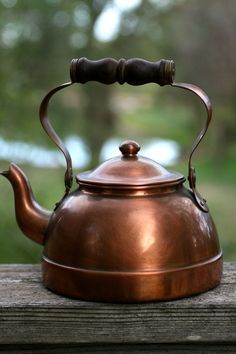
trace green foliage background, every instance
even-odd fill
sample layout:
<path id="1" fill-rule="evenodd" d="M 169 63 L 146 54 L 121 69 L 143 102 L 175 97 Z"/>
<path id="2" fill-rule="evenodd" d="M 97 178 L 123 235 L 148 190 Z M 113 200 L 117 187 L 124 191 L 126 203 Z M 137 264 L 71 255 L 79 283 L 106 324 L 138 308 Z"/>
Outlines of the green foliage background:
<path id="1" fill-rule="evenodd" d="M 206 198 L 218 229 L 226 260 L 236 259 L 235 215 L 236 177 L 236 106 L 235 102 L 236 78 L 235 55 L 236 9 L 234 0 L 197 0 L 176 0 L 144 0 L 131 10 L 121 12 L 120 23 L 117 32 L 111 40 L 103 42 L 96 37 L 95 30 L 98 19 L 107 7 L 118 6 L 118 0 L 99 0 L 77 1 L 45 0 L 38 1 L 20 0 L 0 0 L 0 116 L 1 136 L 6 139 L 33 142 L 52 149 L 52 144 L 42 130 L 38 118 L 38 107 L 43 96 L 53 87 L 69 80 L 69 67 L 71 59 L 85 56 L 91 59 L 99 59 L 104 57 L 125 58 L 140 57 L 153 61 L 163 58 L 173 59 L 176 64 L 176 81 L 195 83 L 208 93 L 213 103 L 214 111 L 213 120 L 206 138 L 195 158 L 199 190 Z M 166 87 L 161 88 L 151 85 L 141 87 L 117 86 L 104 86 L 94 83 L 75 86 L 56 96 L 49 108 L 53 124 L 62 139 L 71 134 L 79 134 L 86 142 L 92 154 L 92 160 L 88 168 L 96 166 L 99 162 L 99 153 L 104 142 L 111 136 L 127 137 L 139 140 L 156 137 L 174 139 L 181 145 L 182 155 L 178 165 L 171 167 L 186 174 L 187 157 L 192 143 L 204 122 L 205 113 L 198 100 L 189 94 Z M 3 177 L 0 181 L 1 198 L 0 203 L 1 220 L 0 225 L 0 263 L 36 262 L 40 260 L 41 248 L 23 236 L 17 227 L 14 215 L 13 194 L 9 184 Z M 63 193 L 63 169 L 41 169 L 26 165 L 21 167 L 30 179 L 36 198 L 44 207 L 52 209 Z M 8 169 L 8 162 L 1 160 L 1 170 Z"/>

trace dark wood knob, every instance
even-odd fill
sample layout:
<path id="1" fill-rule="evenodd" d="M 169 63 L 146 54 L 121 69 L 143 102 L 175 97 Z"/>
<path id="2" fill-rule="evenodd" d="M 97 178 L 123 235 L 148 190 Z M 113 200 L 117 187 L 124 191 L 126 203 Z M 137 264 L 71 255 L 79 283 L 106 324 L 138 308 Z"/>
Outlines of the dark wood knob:
<path id="1" fill-rule="evenodd" d="M 140 149 L 140 145 L 136 142 L 132 140 L 127 140 L 123 142 L 122 142 L 119 147 L 120 150 L 124 157 L 125 156 L 136 156 Z"/>
<path id="2" fill-rule="evenodd" d="M 79 59 L 73 59 L 71 63 L 70 72 L 71 80 L 72 82 L 85 83 L 89 81 L 96 81 L 105 84 L 112 84 L 116 82 L 122 84 L 127 83 L 134 86 L 147 84 L 148 83 L 156 83 L 161 86 L 173 83 L 175 71 L 175 63 L 171 60 L 166 60 L 162 59 L 156 62 L 151 62 L 141 59 L 121 59 L 118 61 L 111 58 L 107 58 L 95 61 L 88 60 L 87 58 L 81 58 Z"/>

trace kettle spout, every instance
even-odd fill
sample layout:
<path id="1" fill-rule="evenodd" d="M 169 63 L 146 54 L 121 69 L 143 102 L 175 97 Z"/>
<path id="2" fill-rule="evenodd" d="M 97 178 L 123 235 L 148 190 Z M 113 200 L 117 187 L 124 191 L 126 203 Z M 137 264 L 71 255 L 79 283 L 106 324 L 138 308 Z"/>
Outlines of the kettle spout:
<path id="1" fill-rule="evenodd" d="M 15 210 L 17 222 L 20 228 L 25 235 L 34 241 L 40 244 L 44 244 L 45 234 L 46 229 L 48 225 L 50 217 L 53 213 L 43 208 L 35 201 L 33 193 L 30 185 L 27 178 L 23 172 L 18 166 L 13 163 L 11 163 L 8 170 L 0 173 L 0 174 L 7 178 L 13 187 L 15 203 Z"/>

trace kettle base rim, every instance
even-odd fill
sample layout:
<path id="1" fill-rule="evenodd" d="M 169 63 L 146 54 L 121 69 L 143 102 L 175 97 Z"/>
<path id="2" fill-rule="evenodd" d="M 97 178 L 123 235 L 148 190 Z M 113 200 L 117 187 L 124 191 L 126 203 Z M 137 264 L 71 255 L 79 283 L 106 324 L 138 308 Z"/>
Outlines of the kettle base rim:
<path id="1" fill-rule="evenodd" d="M 222 276 L 223 266 L 223 257 L 222 252 L 216 256 L 200 263 L 193 265 L 169 270 L 147 271 L 120 272 L 73 268 L 56 263 L 43 256 L 42 266 L 43 282 L 44 286 L 55 293 L 64 296 L 80 300 L 91 301 L 117 303 L 137 303 L 155 301 L 161 301 L 178 299 L 195 295 L 205 292 L 214 288 L 219 284 Z"/>

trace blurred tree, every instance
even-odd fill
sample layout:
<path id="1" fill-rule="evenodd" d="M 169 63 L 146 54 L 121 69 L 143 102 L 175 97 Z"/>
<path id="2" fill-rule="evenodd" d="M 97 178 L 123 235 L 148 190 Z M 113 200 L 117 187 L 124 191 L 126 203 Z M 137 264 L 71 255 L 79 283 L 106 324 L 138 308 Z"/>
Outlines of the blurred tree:
<path id="1" fill-rule="evenodd" d="M 214 119 L 210 130 L 215 161 L 225 162 L 228 151 L 236 149 L 235 98 L 236 75 L 234 61 L 235 55 L 236 9 L 234 0 L 197 0 L 73 0 L 69 1 L 55 0 L 30 1 L 26 0 L 0 0 L 0 100 L 1 106 L 0 115 L 1 135 L 5 138 L 33 141 L 39 144 L 52 144 L 40 127 L 37 110 L 42 97 L 53 87 L 69 80 L 69 66 L 71 59 L 86 56 L 90 59 L 98 59 L 104 57 L 124 58 L 141 57 L 153 61 L 163 58 L 175 60 L 177 69 L 176 80 L 195 83 L 206 90 L 214 104 Z M 160 136 L 177 140 L 183 145 L 189 146 L 192 140 L 192 135 L 199 131 L 199 120 L 194 118 L 192 106 L 198 115 L 199 102 L 186 95 L 166 87 L 154 91 L 153 84 L 140 89 L 122 87 L 122 96 L 117 85 L 109 86 L 93 83 L 82 85 L 75 85 L 53 98 L 49 113 L 53 126 L 62 138 L 74 132 L 84 137 L 92 153 L 92 167 L 97 164 L 102 143 L 112 135 L 120 133 L 124 135 L 136 126 L 138 134 L 147 137 Z M 212 201 L 218 195 L 215 207 L 222 223 L 222 234 L 226 235 L 228 252 L 235 255 L 233 233 L 235 220 L 233 211 L 234 201 L 232 182 L 235 171 L 235 157 L 227 175 L 228 187 L 225 178 L 218 179 L 226 172 L 224 168 L 211 171 L 207 162 L 206 173 L 210 181 L 207 186 L 208 193 L 212 193 Z M 9 196 L 12 192 L 6 181 L 2 180 L 4 187 L 0 208 L 2 219 L 0 226 L 1 242 L 1 261 L 8 261 L 10 255 L 12 261 L 22 262 L 26 253 L 29 261 L 35 261 L 34 251 L 29 240 L 28 247 L 14 223 L 13 208 Z M 30 178 L 33 182 L 33 188 L 40 204 L 52 209 L 52 201 L 60 199 L 63 187 L 61 171 L 38 171 L 27 166 Z M 119 113 L 123 116 L 120 122 L 125 122 L 123 129 L 118 123 Z M 134 118 L 127 123 L 130 110 Z M 97 35 L 103 26 L 103 36 Z M 12 235 L 15 240 L 15 250 L 12 243 Z M 122 111 L 124 104 L 127 109 Z M 156 116 L 160 112 L 157 122 Z"/>
<path id="2" fill-rule="evenodd" d="M 234 0 L 227 0 L 223 2 L 220 0 L 210 0 L 208 1 L 201 0 L 197 1 L 178 1 L 169 13 L 167 37 L 171 43 L 170 49 L 175 55 L 175 59 L 178 65 L 178 77 L 189 82 L 193 82 L 204 88 L 209 95 L 213 103 L 214 109 L 214 122 L 211 128 L 213 143 L 212 149 L 214 162 L 224 163 L 229 154 L 230 146 L 235 145 L 236 129 L 235 119 L 236 111 L 235 91 L 236 89 L 236 71 L 235 64 L 236 48 L 235 43 L 236 21 L 236 9 Z"/>
<path id="3" fill-rule="evenodd" d="M 125 10 L 121 0 L 73 0 L 69 2 L 58 0 L 44 0 L 32 3 L 27 0 L 0 0 L 1 19 L 0 24 L 0 45 L 1 51 L 0 64 L 0 79 L 2 84 L 0 92 L 1 110 L 0 114 L 1 134 L 12 139 L 18 137 L 22 139 L 48 142 L 47 138 L 42 136 L 37 118 L 37 108 L 42 97 L 51 87 L 68 80 L 69 63 L 71 58 L 85 56 L 94 59 L 110 56 L 117 57 L 143 57 L 153 61 L 162 57 L 173 58 L 177 65 L 177 78 L 198 84 L 205 89 L 216 104 L 215 117 L 217 123 L 212 128 L 214 139 L 215 158 L 224 160 L 228 150 L 235 140 L 236 130 L 234 121 L 235 107 L 234 91 L 236 85 L 234 60 L 235 54 L 234 36 L 236 24 L 236 10 L 233 0 L 188 1 L 184 0 L 156 0 L 136 1 L 136 5 Z M 55 101 L 52 112 L 56 119 L 52 122 L 60 135 L 65 136 L 74 131 L 85 137 L 93 156 L 92 166 L 97 163 L 100 149 L 104 141 L 113 134 L 117 126 L 116 110 L 110 108 L 114 87 L 88 83 L 79 87 L 79 95 L 71 88 L 69 92 L 61 93 Z M 111 26 L 112 16 L 116 10 L 116 30 L 104 40 L 97 35 L 96 30 L 102 17 L 106 12 L 107 26 Z M 193 130 L 198 123 L 190 122 Z M 78 119 L 64 119 L 71 116 Z M 161 96 L 166 91 L 162 89 Z"/>
<path id="4" fill-rule="evenodd" d="M 96 20 L 108 1 L 75 1 L 65 2 L 49 0 L 45 0 L 32 4 L 25 0 L 20 1 L 2 0 L 0 4 L 1 10 L 1 35 L 0 39 L 1 53 L 0 77 L 2 84 L 0 95 L 2 106 L 0 117 L 2 133 L 5 137 L 14 138 L 21 137 L 21 139 L 39 141 L 40 137 L 36 110 L 44 94 L 58 84 L 68 80 L 69 64 L 73 57 L 86 56 L 90 57 L 105 56 L 104 47 L 98 45 L 93 32 Z M 84 134 L 96 160 L 102 144 L 112 131 L 113 127 L 114 114 L 108 114 L 109 106 L 109 89 L 101 91 L 96 86 L 82 87 L 84 99 L 83 109 L 78 110 L 78 106 L 75 102 L 78 96 L 70 98 L 71 110 L 62 95 L 56 100 L 57 104 L 53 106 L 53 116 L 57 117 L 54 124 L 59 133 L 63 136 L 73 133 L 74 126 L 78 124 L 69 119 L 64 119 L 69 115 L 75 116 L 79 114 L 81 131 L 77 132 Z M 22 127 L 19 131 L 13 127 Z M 67 98 L 69 94 L 63 94 Z"/>

